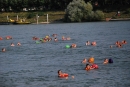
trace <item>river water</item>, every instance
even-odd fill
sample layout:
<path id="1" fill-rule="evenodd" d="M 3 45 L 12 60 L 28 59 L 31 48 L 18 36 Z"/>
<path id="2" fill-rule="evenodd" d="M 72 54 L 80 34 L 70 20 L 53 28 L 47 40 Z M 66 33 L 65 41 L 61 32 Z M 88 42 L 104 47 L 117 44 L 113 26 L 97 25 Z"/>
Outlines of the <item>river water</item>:
<path id="1" fill-rule="evenodd" d="M 50 24 L 28 25 L 0 25 L 0 36 L 4 38 L 3 40 L 0 40 L 0 49 L 6 48 L 6 52 L 0 52 L 0 87 L 130 87 L 130 30 L 130 21 L 118 21 L 114 22 L 99 22 L 77 23 L 68 23 Z M 92 70 L 88 71 L 84 70 L 85 64 L 80 63 L 84 58 L 88 58 L 90 57 L 95 57 L 95 63 L 99 65 L 99 69 Z M 47 36 L 45 35 L 50 35 L 53 39 L 52 41 L 44 43 L 36 44 L 32 37 L 36 36 L 41 38 Z M 57 71 L 60 69 L 69 74 L 69 78 L 58 78 Z M 128 42 L 120 48 L 114 46 L 116 41 L 120 41 L 125 40 Z M 104 58 L 112 58 L 114 63 L 112 64 L 103 64 Z M 96 40 L 97 44 L 96 46 L 86 46 L 85 44 L 88 40 L 91 42 Z M 70 48 L 68 49 L 64 47 L 67 45 L 71 45 L 72 43 L 76 43 L 78 48 Z M 62 36 L 71 37 L 71 41 L 62 41 L 61 38 Z M 52 37 L 52 34 L 57 34 L 58 41 L 54 43 L 54 37 Z M 14 38 L 11 40 L 6 40 L 5 37 L 9 35 Z M 19 42 L 23 45 L 20 46 L 16 46 L 17 42 Z M 9 45 L 14 42 L 15 46 L 13 48 Z M 114 47 L 110 48 L 110 46 L 111 45 Z M 75 78 L 71 78 L 72 75 Z"/>

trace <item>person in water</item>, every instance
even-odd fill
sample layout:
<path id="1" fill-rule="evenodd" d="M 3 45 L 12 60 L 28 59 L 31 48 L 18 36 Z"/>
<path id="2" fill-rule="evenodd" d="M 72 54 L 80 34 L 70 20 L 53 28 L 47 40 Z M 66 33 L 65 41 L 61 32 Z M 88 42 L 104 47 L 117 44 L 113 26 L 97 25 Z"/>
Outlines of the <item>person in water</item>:
<path id="1" fill-rule="evenodd" d="M 96 41 L 93 41 L 91 44 L 92 46 L 96 46 L 97 45 Z"/>
<path id="2" fill-rule="evenodd" d="M 109 60 L 107 58 L 105 59 L 104 60 L 103 64 L 107 64 Z"/>
<path id="3" fill-rule="evenodd" d="M 124 40 L 123 39 L 122 44 L 127 44 L 127 42 L 128 41 Z"/>
<path id="4" fill-rule="evenodd" d="M 61 70 L 58 70 L 58 77 L 62 76 L 60 75 L 63 74 Z"/>
<path id="5" fill-rule="evenodd" d="M 85 57 L 82 61 L 83 64 L 86 64 L 87 60 Z"/>
<path id="6" fill-rule="evenodd" d="M 64 73 L 60 70 L 58 70 L 58 77 L 67 77 L 70 76 L 66 73 Z"/>
<path id="7" fill-rule="evenodd" d="M 73 43 L 71 46 L 71 48 L 76 48 L 77 46 L 77 45 Z"/>
<path id="8" fill-rule="evenodd" d="M 89 70 L 94 69 L 88 64 L 86 64 L 85 70 Z"/>
<path id="9" fill-rule="evenodd" d="M 86 41 L 86 45 L 90 45 L 90 42 L 88 41 Z"/>
<path id="10" fill-rule="evenodd" d="M 106 58 L 103 63 L 104 64 L 113 63 L 113 60 L 111 58 L 109 59 Z"/>
<path id="11" fill-rule="evenodd" d="M 21 43 L 19 42 L 16 44 L 19 46 L 21 46 Z"/>
<path id="12" fill-rule="evenodd" d="M 11 46 L 15 46 L 12 42 L 11 45 Z"/>
<path id="13" fill-rule="evenodd" d="M 4 48 L 2 48 L 2 52 L 5 52 L 7 50 Z"/>
<path id="14" fill-rule="evenodd" d="M 54 38 L 54 41 L 57 42 L 59 40 L 56 38 Z"/>

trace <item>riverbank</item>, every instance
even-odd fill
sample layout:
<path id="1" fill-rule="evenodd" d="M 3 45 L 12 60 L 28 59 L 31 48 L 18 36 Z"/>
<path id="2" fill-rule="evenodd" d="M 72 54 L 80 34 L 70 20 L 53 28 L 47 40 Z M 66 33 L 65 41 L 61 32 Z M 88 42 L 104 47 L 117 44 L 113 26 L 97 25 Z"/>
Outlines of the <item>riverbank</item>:
<path id="1" fill-rule="evenodd" d="M 0 15 L 0 24 L 7 24 L 7 19 L 10 20 L 8 19 L 15 20 L 19 20 L 23 19 L 29 22 L 34 24 L 35 23 L 47 24 L 47 23 L 59 23 L 63 22 L 64 17 L 65 13 L 64 11 L 48 11 L 44 12 L 17 12 L 19 13 L 15 12 L 2 12 Z M 104 12 L 104 19 L 102 20 L 107 21 L 117 21 L 126 20 L 130 20 L 130 14 L 126 14 L 125 12 L 120 12 L 120 16 L 116 16 L 116 13 L 118 12 L 107 12 L 109 13 Z M 38 13 L 38 21 L 36 20 L 36 16 Z M 47 21 L 47 13 L 48 15 L 48 22 Z M 109 19 L 106 19 L 107 18 Z"/>

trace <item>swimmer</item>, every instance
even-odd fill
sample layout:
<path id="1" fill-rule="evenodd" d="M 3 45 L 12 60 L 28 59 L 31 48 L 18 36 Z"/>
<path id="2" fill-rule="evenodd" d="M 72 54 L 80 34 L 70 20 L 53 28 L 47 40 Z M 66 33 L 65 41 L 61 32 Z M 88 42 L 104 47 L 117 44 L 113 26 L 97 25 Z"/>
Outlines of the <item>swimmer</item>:
<path id="1" fill-rule="evenodd" d="M 60 70 L 58 70 L 58 77 L 68 77 L 68 74 L 66 73 L 64 73 Z"/>
<path id="2" fill-rule="evenodd" d="M 127 44 L 126 40 L 124 40 L 123 39 L 122 44 Z"/>
<path id="3" fill-rule="evenodd" d="M 10 36 L 6 36 L 6 40 L 7 38 L 8 40 L 13 38 Z"/>
<path id="4" fill-rule="evenodd" d="M 62 40 L 66 40 L 67 39 L 63 36 L 62 35 Z"/>
<path id="5" fill-rule="evenodd" d="M 57 34 L 54 34 L 51 36 L 56 37 L 57 37 Z"/>
<path id="6" fill-rule="evenodd" d="M 103 63 L 103 64 L 107 64 L 109 60 L 107 59 L 105 59 Z"/>
<path id="7" fill-rule="evenodd" d="M 39 40 L 39 38 L 35 36 L 31 38 L 34 40 Z"/>
<path id="8" fill-rule="evenodd" d="M 57 42 L 59 40 L 56 38 L 54 38 L 54 41 Z"/>
<path id="9" fill-rule="evenodd" d="M 122 47 L 122 44 L 117 44 L 117 47 L 120 48 Z"/>
<path id="10" fill-rule="evenodd" d="M 88 41 L 87 40 L 86 45 L 90 45 L 90 42 Z"/>
<path id="11" fill-rule="evenodd" d="M 96 46 L 96 44 L 97 46 L 96 41 L 94 41 L 90 44 L 93 46 Z"/>
<path id="12" fill-rule="evenodd" d="M 86 64 L 87 60 L 85 57 L 82 62 L 84 64 Z"/>
<path id="13" fill-rule="evenodd" d="M 85 70 L 87 70 L 87 71 L 92 69 L 94 68 L 90 68 L 92 67 L 88 64 L 86 64 Z"/>
<path id="14" fill-rule="evenodd" d="M 61 70 L 58 70 L 58 77 L 62 76 L 60 75 L 63 74 Z"/>
<path id="15" fill-rule="evenodd" d="M 111 48 L 114 46 L 110 45 L 110 49 Z"/>
<path id="16" fill-rule="evenodd" d="M 12 42 L 11 45 L 11 46 L 15 46 Z"/>
<path id="17" fill-rule="evenodd" d="M 69 37 L 67 37 L 66 40 L 71 40 L 71 38 Z"/>
<path id="18" fill-rule="evenodd" d="M 2 48 L 2 52 L 5 52 L 7 50 L 4 48 Z"/>
<path id="19" fill-rule="evenodd" d="M 113 61 L 110 57 L 110 59 L 105 59 L 103 63 L 104 64 L 113 63 Z"/>
<path id="20" fill-rule="evenodd" d="M 19 42 L 16 44 L 19 46 L 21 46 L 21 43 Z"/>
<path id="21" fill-rule="evenodd" d="M 71 47 L 72 48 L 76 48 L 78 46 L 76 44 L 72 44 Z"/>

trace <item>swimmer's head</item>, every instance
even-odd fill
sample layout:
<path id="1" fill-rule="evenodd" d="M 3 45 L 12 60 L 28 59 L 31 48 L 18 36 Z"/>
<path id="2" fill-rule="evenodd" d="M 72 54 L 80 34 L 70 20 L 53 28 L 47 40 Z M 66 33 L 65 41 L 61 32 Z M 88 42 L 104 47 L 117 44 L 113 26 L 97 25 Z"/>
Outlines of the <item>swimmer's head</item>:
<path id="1" fill-rule="evenodd" d="M 62 71 L 60 70 L 58 70 L 58 74 L 62 73 Z"/>
<path id="2" fill-rule="evenodd" d="M 5 52 L 7 50 L 4 48 L 2 48 L 2 52 Z"/>
<path id="3" fill-rule="evenodd" d="M 86 67 L 90 65 L 88 64 L 86 64 Z"/>

